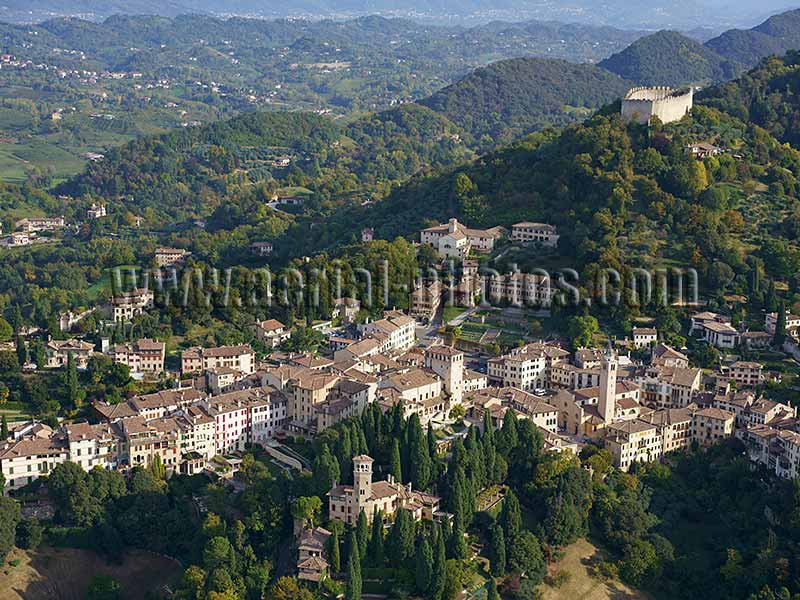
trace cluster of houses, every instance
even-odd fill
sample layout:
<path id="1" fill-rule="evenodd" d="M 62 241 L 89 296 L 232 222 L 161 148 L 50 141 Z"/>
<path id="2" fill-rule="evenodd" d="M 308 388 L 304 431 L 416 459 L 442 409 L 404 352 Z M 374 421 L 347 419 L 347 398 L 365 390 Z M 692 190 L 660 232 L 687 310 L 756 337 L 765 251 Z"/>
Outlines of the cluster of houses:
<path id="1" fill-rule="evenodd" d="M 39 423 L 24 424 L 12 430 L 11 437 L 0 444 L 0 469 L 6 481 L 6 492 L 20 488 L 47 474 L 59 464 L 68 461 L 75 462 L 88 471 L 96 466 L 125 472 L 135 467 L 149 465 L 158 457 L 170 472 L 196 474 L 207 468 L 214 457 L 244 450 L 246 445 L 264 443 L 273 437 L 286 418 L 286 398 L 272 387 L 259 386 L 213 396 L 191 388 L 168 390 L 132 398 L 120 404 L 96 403 L 93 407 L 97 424 L 72 423 L 53 429 Z"/>
<path id="2" fill-rule="evenodd" d="M 636 364 L 626 356 L 616 357 L 597 349 L 579 349 L 573 355 L 557 346 L 533 342 L 488 362 L 488 388 L 480 391 L 467 401 L 472 407 L 490 410 L 495 421 L 500 421 L 508 409 L 515 410 L 519 416 L 533 418 L 537 425 L 553 434 L 601 442 L 613 453 L 616 467 L 627 471 L 633 463 L 658 460 L 666 453 L 688 447 L 693 443 L 704 446 L 735 435 L 749 440 L 753 429 L 760 433 L 800 429 L 794 407 L 757 396 L 756 390 L 766 381 L 763 366 L 756 362 L 739 360 L 722 366 L 717 372 L 709 373 L 690 366 L 688 356 L 663 344 L 652 344 L 650 364 Z M 781 434 L 782 445 L 791 436 Z"/>
<path id="3" fill-rule="evenodd" d="M 689 333 L 723 350 L 729 350 L 741 346 L 747 349 L 755 349 L 769 347 L 772 343 L 775 335 L 778 319 L 778 312 L 772 312 L 765 315 L 764 331 L 745 331 L 741 332 L 732 325 L 730 316 L 708 311 L 704 311 L 690 315 L 690 328 Z M 796 344 L 800 335 L 800 316 L 785 312 L 786 334 L 788 339 Z"/>
<path id="4" fill-rule="evenodd" d="M 440 224 L 424 229 L 420 233 L 420 240 L 422 244 L 427 244 L 435 248 L 439 256 L 446 259 L 466 259 L 470 252 L 481 253 L 490 253 L 494 248 L 497 240 L 506 235 L 513 241 L 523 244 L 538 244 L 542 246 L 553 247 L 557 245 L 559 236 L 555 227 L 549 224 L 529 222 L 523 222 L 512 225 L 510 233 L 507 229 L 498 226 L 487 229 L 480 229 L 470 228 L 461 223 L 455 218 L 450 218 L 448 223 Z M 364 230 L 362 234 L 362 241 L 366 237 L 372 239 L 373 232 Z"/>
<path id="5" fill-rule="evenodd" d="M 377 342 L 381 351 L 357 357 L 346 347 L 329 358 L 315 355 L 274 352 L 267 362 L 257 363 L 253 349 L 248 345 L 185 349 L 181 354 L 181 378 L 177 388 L 132 398 L 120 404 L 96 403 L 93 408 L 99 424 L 65 425 L 57 430 L 23 426 L 0 449 L 0 465 L 10 491 L 18 488 L 49 472 L 57 463 L 72 459 L 88 469 L 97 465 L 124 470 L 151 463 L 157 454 L 167 469 L 188 474 L 203 470 L 214 456 L 240 452 L 249 444 L 265 445 L 280 433 L 313 435 L 363 410 L 374 401 L 387 408 L 399 401 L 405 414 L 418 413 L 426 424 L 434 419 L 446 420 L 451 404 L 462 400 L 464 391 L 486 386 L 486 379 L 463 369 L 463 353 L 441 346 L 411 351 L 415 342 L 413 320 L 390 310 L 382 319 L 363 325 L 363 340 Z M 126 363 L 133 369 L 163 370 L 164 343 L 143 339 L 132 343 L 117 345 L 107 350 L 114 361 Z M 78 368 L 85 368 L 95 347 L 90 343 L 74 340 L 49 342 L 47 349 L 49 367 L 63 366 L 71 354 Z M 103 445 L 101 462 L 98 452 L 79 450 L 69 429 L 80 427 L 82 444 Z"/>
<path id="6" fill-rule="evenodd" d="M 36 241 L 39 233 L 53 232 L 63 229 L 67 226 L 65 217 L 63 215 L 54 217 L 28 217 L 18 220 L 14 225 L 14 231 L 5 236 L 0 238 L 0 247 L 14 247 L 31 245 Z M 93 203 L 87 211 L 86 215 L 88 220 L 98 219 L 107 216 L 106 207 L 102 204 Z"/>
<path id="7" fill-rule="evenodd" d="M 405 417 L 417 415 L 422 425 L 439 429 L 453 423 L 453 407 L 460 406 L 467 425 L 500 427 L 508 412 L 537 426 L 549 451 L 576 451 L 590 440 L 610 449 L 615 466 L 627 472 L 635 463 L 658 460 L 668 453 L 695 445 L 706 446 L 736 435 L 746 444 L 751 459 L 786 477 L 800 477 L 800 427 L 794 407 L 764 398 L 758 392 L 768 376 L 760 363 L 742 360 L 727 361 L 712 372 L 692 367 L 687 355 L 660 342 L 656 328 L 636 326 L 620 345 L 644 361 L 608 350 L 582 347 L 572 353 L 557 343 L 534 341 L 488 360 L 485 373 L 466 368 L 464 352 L 437 340 L 421 346 L 416 337 L 417 321 L 432 321 L 440 307 L 444 290 L 440 281 L 422 282 L 411 292 L 409 313 L 387 309 L 378 320 L 358 319 L 362 307 L 356 298 L 336 298 L 332 318 L 349 327 L 329 337 L 325 355 L 283 352 L 278 349 L 290 336 L 290 327 L 273 318 L 250 324 L 253 337 L 271 353 L 260 362 L 250 344 L 187 348 L 180 353 L 180 375 L 171 389 L 134 397 L 118 404 L 95 403 L 93 423 L 66 423 L 54 429 L 36 422 L 14 427 L 8 440 L 0 440 L 0 468 L 8 491 L 18 490 L 69 459 L 88 470 L 97 466 L 124 471 L 153 463 L 157 456 L 169 471 L 190 474 L 211 470 L 217 457 L 235 455 L 251 444 L 271 448 L 275 439 L 288 434 L 312 437 L 375 404 L 386 412 L 398 406 Z M 462 260 L 462 276 L 455 290 L 458 303 L 471 306 L 481 290 L 493 300 L 518 304 L 549 304 L 553 291 L 545 276 L 515 273 L 478 276 L 478 263 L 467 258 L 473 252 L 490 252 L 499 238 L 507 235 L 518 243 L 555 247 L 560 236 L 552 225 L 524 222 L 505 228 L 472 229 L 454 220 L 421 231 L 421 242 L 433 246 L 441 257 Z M 443 519 L 438 498 L 389 479 L 373 482 L 373 460 L 367 456 L 355 456 L 353 485 L 334 485 L 328 494 L 330 518 L 352 525 L 363 512 L 370 516 L 379 510 L 388 520 L 402 507 L 419 519 Z M 690 333 L 724 350 L 770 345 L 779 315 L 767 314 L 764 332 L 739 332 L 724 315 L 702 311 L 691 316 Z M 147 338 L 101 348 L 114 362 L 127 365 L 132 373 L 155 378 L 165 372 L 165 343 Z M 318 527 L 300 531 L 297 569 L 301 578 L 317 582 L 328 574 L 325 547 L 330 532 Z M 93 343 L 73 339 L 48 341 L 45 368 L 63 368 L 71 356 L 78 369 L 86 368 L 95 349 Z M 139 287 L 112 297 L 111 316 L 116 323 L 128 322 L 154 305 L 154 294 Z M 159 246 L 154 257 L 158 267 L 178 266 L 191 255 L 185 250 Z M 791 340 L 798 337 L 800 317 L 786 314 L 786 329 Z M 364 230 L 361 237 L 372 239 L 373 231 Z"/>
<path id="8" fill-rule="evenodd" d="M 54 231 L 65 227 L 65 220 L 63 216 L 58 217 L 36 217 L 24 218 L 15 222 L 15 230 L 8 235 L 0 239 L 0 246 L 10 247 L 25 246 L 32 244 L 35 240 L 38 233 Z"/>
<path id="9" fill-rule="evenodd" d="M 648 462 L 693 445 L 705 446 L 736 436 L 746 444 L 750 457 L 785 477 L 799 476 L 800 427 L 794 407 L 764 398 L 758 392 L 768 376 L 759 362 L 731 360 L 712 372 L 692 367 L 684 353 L 659 342 L 656 328 L 636 326 L 621 346 L 631 350 L 649 349 L 649 361 L 606 350 L 582 347 L 572 353 L 556 343 L 534 341 L 488 360 L 486 374 L 467 368 L 463 351 L 435 340 L 429 345 L 417 344 L 415 319 L 431 312 L 386 310 L 380 319 L 355 324 L 360 305 L 354 298 L 339 298 L 335 303 L 336 317 L 351 325 L 347 336 L 331 334 L 325 355 L 281 352 L 277 347 L 290 336 L 289 328 L 274 318 L 251 324 L 255 338 L 272 352 L 261 362 L 250 345 L 187 348 L 180 353 L 181 373 L 175 388 L 132 398 L 119 404 L 95 403 L 95 424 L 67 423 L 54 430 L 36 422 L 16 427 L 0 447 L 0 466 L 8 491 L 21 488 L 68 459 L 88 469 L 98 466 L 125 471 L 152 463 L 157 455 L 169 471 L 185 473 L 213 472 L 218 457 L 235 455 L 254 443 L 270 449 L 276 439 L 288 434 L 312 437 L 376 403 L 385 412 L 399 405 L 403 416 L 417 415 L 423 425 L 439 429 L 452 423 L 454 406 L 462 406 L 465 422 L 481 428 L 488 422 L 498 429 L 510 410 L 519 419 L 529 419 L 539 430 L 549 452 L 576 451 L 590 440 L 609 448 L 617 468 L 627 471 L 637 462 Z M 362 512 L 371 516 L 378 509 L 389 519 L 402 506 L 419 519 L 443 519 L 438 498 L 391 480 L 373 481 L 372 458 L 356 456 L 353 485 L 334 485 L 328 494 L 330 517 L 352 525 Z M 133 373 L 163 373 L 165 345 L 152 339 L 102 348 L 116 362 L 128 365 Z M 324 543 L 330 533 L 318 527 L 300 531 L 297 569 L 301 578 L 317 582 L 328 574 Z M 47 345 L 47 367 L 63 367 L 71 354 L 78 368 L 86 367 L 95 347 L 80 340 L 52 340 Z M 123 319 L 153 300 L 140 289 L 114 299 Z M 696 335 L 707 338 L 725 318 L 712 313 L 697 313 L 690 323 Z M 430 303 L 439 291 L 433 286 L 418 303 Z M 800 327 L 800 318 L 787 315 L 787 329 Z M 776 315 L 767 315 L 766 334 L 775 327 Z"/>

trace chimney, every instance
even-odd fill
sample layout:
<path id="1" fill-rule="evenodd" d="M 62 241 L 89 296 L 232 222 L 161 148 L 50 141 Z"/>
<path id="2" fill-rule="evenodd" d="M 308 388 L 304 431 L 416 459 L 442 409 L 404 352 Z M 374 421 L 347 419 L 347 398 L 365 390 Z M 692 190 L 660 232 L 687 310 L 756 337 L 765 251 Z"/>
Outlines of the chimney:
<path id="1" fill-rule="evenodd" d="M 448 222 L 448 233 L 453 233 L 455 232 L 457 228 L 458 222 L 456 218 L 450 218 Z"/>

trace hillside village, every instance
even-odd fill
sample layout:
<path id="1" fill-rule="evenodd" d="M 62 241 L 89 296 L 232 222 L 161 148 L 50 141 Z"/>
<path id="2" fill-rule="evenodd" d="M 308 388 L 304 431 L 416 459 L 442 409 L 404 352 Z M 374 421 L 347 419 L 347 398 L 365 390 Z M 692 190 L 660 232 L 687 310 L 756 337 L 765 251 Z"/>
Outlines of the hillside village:
<path id="1" fill-rule="evenodd" d="M 74 462 L 87 472 L 97 467 L 126 473 L 162 464 L 167 474 L 197 475 L 233 481 L 245 452 L 257 446 L 285 469 L 305 469 L 304 462 L 285 442 L 298 439 L 311 440 L 376 406 L 387 415 L 394 411 L 432 431 L 438 452 L 447 452 L 456 439 L 465 440 L 471 430 L 502 429 L 509 418 L 530 421 L 542 438 L 546 452 L 579 455 L 587 445 L 606 448 L 615 467 L 624 472 L 693 448 L 705 448 L 735 438 L 744 443 L 749 459 L 784 479 L 799 477 L 800 427 L 795 406 L 763 397 L 765 383 L 781 378 L 760 362 L 738 358 L 739 354 L 771 348 L 783 337 L 780 349 L 792 356 L 800 356 L 800 316 L 767 312 L 762 330 L 739 330 L 728 315 L 707 311 L 690 312 L 686 326 L 691 337 L 718 348 L 725 358 L 712 368 L 696 368 L 684 350 L 668 346 L 655 326 L 634 326 L 629 336 L 607 346 L 570 349 L 563 341 L 523 338 L 495 354 L 457 337 L 441 317 L 450 298 L 462 301 L 463 319 L 492 303 L 547 310 L 557 289 L 540 276 L 479 274 L 475 257 L 492 253 L 497 243 L 544 249 L 558 246 L 558 229 L 543 223 L 521 222 L 510 228 L 470 229 L 455 219 L 420 232 L 420 244 L 430 246 L 444 263 L 455 260 L 463 264 L 460 278 L 447 286 L 438 280 L 420 284 L 412 291 L 409 314 L 388 309 L 379 320 L 363 319 L 358 298 L 335 299 L 330 319 L 314 326 L 328 341 L 319 353 L 284 351 L 295 329 L 273 318 L 250 324 L 253 345 L 184 348 L 176 353 L 177 362 L 168 359 L 165 343 L 147 338 L 115 344 L 104 338 L 99 348 L 81 336 L 49 340 L 44 349 L 45 364 L 25 364 L 25 370 L 85 370 L 98 352 L 125 368 L 135 379 L 167 386 L 159 391 L 136 395 L 118 403 L 94 402 L 89 419 L 46 424 L 35 420 L 11 423 L 0 451 L 0 467 L 7 494 L 25 490 L 65 462 Z M 436 496 L 389 479 L 374 482 L 370 456 L 353 456 L 354 487 L 336 485 L 328 494 L 330 517 L 354 526 L 360 514 L 380 509 L 387 519 L 400 506 L 417 519 L 449 519 Z M 65 334 L 90 313 L 105 314 L 110 323 L 125 324 L 155 308 L 155 294 L 144 287 L 113 295 L 110 304 L 60 318 Z M 298 534 L 297 574 L 301 580 L 320 582 L 330 575 L 328 529 L 302 528 Z M 156 269 L 180 269 L 191 254 L 179 248 L 158 247 L 153 258 Z M 18 224 L 24 232 L 52 231 L 65 226 L 63 219 L 27 219 Z M 174 372 L 166 364 L 180 365 Z"/>
<path id="2" fill-rule="evenodd" d="M 102 23 L 59 18 L 36 25 L 4 25 L 0 77 L 14 91 L 0 95 L 0 566 L 0 586 L 21 598 L 56 597 L 102 600 L 527 600 L 617 599 L 796 600 L 800 587 L 800 417 L 800 158 L 796 130 L 800 11 L 790 11 L 749 30 L 727 32 L 704 43 L 674 31 L 652 33 L 540 23 L 437 28 L 377 17 L 333 22 L 116 16 Z M 549 53 L 592 57 L 592 65 L 527 57 L 545 44 Z M 455 69 L 481 63 L 514 55 L 442 87 Z M 638 41 L 596 65 L 600 54 L 630 37 Z M 264 105 L 313 110 L 250 111 Z"/>

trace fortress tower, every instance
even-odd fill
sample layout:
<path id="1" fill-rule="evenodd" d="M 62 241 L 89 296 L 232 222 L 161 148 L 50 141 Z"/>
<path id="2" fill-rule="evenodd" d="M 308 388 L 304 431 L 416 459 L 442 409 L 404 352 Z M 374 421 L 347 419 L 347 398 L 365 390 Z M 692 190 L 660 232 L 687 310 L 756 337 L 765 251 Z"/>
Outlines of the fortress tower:
<path id="1" fill-rule="evenodd" d="M 607 352 L 604 356 L 601 362 L 601 367 L 598 406 L 598 412 L 605 422 L 606 426 L 612 423 L 614 418 L 616 405 L 616 385 L 618 364 L 614 356 Z"/>
<path id="2" fill-rule="evenodd" d="M 662 123 L 668 123 L 679 120 L 691 111 L 693 104 L 693 88 L 677 90 L 669 87 L 637 87 L 631 89 L 623 99 L 621 112 L 623 120 L 627 122 L 634 121 L 643 124 L 649 124 L 653 117 L 658 117 Z"/>
<path id="3" fill-rule="evenodd" d="M 425 351 L 424 360 L 425 367 L 433 371 L 442 378 L 445 391 L 449 394 L 451 403 L 460 404 L 463 400 L 463 388 L 464 354 L 450 346 L 432 346 Z"/>

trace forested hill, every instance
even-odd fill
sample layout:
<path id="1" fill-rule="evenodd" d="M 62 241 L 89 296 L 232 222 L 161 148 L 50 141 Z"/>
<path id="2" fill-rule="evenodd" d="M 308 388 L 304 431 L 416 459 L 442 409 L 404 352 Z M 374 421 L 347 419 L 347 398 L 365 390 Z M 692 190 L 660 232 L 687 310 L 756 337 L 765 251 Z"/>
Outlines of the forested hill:
<path id="1" fill-rule="evenodd" d="M 334 201 L 355 193 L 368 197 L 373 193 L 384 194 L 391 186 L 432 169 L 451 167 L 473 157 L 462 140 L 461 130 L 444 117 L 425 107 L 409 104 L 365 117 L 345 127 L 334 124 L 330 118 L 302 112 L 271 112 L 249 113 L 230 120 L 137 140 L 109 152 L 103 161 L 90 164 L 84 172 L 58 187 L 56 192 L 73 196 L 98 195 L 112 199 L 111 210 L 126 215 L 143 217 L 148 226 L 157 227 L 180 220 L 207 216 L 223 203 L 243 199 L 265 203 L 279 188 L 309 186 L 314 191 L 316 202 Z"/>
<path id="2" fill-rule="evenodd" d="M 738 79 L 701 92 L 698 98 L 704 104 L 716 107 L 746 122 L 753 123 L 767 130 L 780 141 L 787 142 L 796 148 L 800 148 L 800 53 L 793 51 L 781 58 L 773 57 L 766 59 L 757 67 Z"/>
<path id="3" fill-rule="evenodd" d="M 632 84 L 613 74 L 594 65 L 584 64 L 578 65 L 555 59 L 522 58 L 503 61 L 478 69 L 460 81 L 441 90 L 420 103 L 444 115 L 467 131 L 484 146 L 497 145 L 546 126 L 566 124 L 587 116 L 593 110 L 622 96 Z"/>
<path id="4" fill-rule="evenodd" d="M 790 50 L 800 49 L 800 9 L 790 11 L 771 17 L 761 24 L 749 30 L 734 29 L 727 31 L 706 43 L 707 47 L 733 61 L 749 66 L 753 66 L 762 58 L 771 55 L 781 55 Z"/>
<path id="5" fill-rule="evenodd" d="M 781 55 L 790 50 L 800 49 L 800 9 L 776 15 L 750 30 L 733 29 L 702 44 L 675 31 L 661 31 L 633 42 L 630 46 L 602 61 L 598 64 L 622 77 L 644 85 L 675 85 L 716 83 L 732 79 L 745 70 L 754 66 L 762 59 L 771 55 Z"/>
<path id="6" fill-rule="evenodd" d="M 569 126 L 561 132 L 538 133 L 447 174 L 414 181 L 398 190 L 365 217 L 382 238 L 413 234 L 427 222 L 456 216 L 472 226 L 508 225 L 521 220 L 544 220 L 559 226 L 563 238 L 559 248 L 589 275 L 598 267 L 651 267 L 672 260 L 698 267 L 707 292 L 713 295 L 724 290 L 746 293 L 746 279 L 754 263 L 763 264 L 772 277 L 788 280 L 800 266 L 800 209 L 800 153 L 762 130 L 714 108 L 697 104 L 692 116 L 678 123 L 649 131 L 637 125 L 625 126 L 613 111 L 595 116 L 586 123 Z M 709 141 L 729 150 L 724 155 L 697 162 L 684 150 L 691 141 Z M 794 71 L 784 82 L 800 83 L 800 73 Z"/>
<path id="7" fill-rule="evenodd" d="M 727 80 L 735 77 L 740 69 L 738 65 L 696 41 L 675 31 L 661 31 L 636 41 L 624 50 L 600 62 L 600 66 L 626 79 L 645 85 L 664 85 L 677 86 L 685 84 L 705 84 Z"/>

